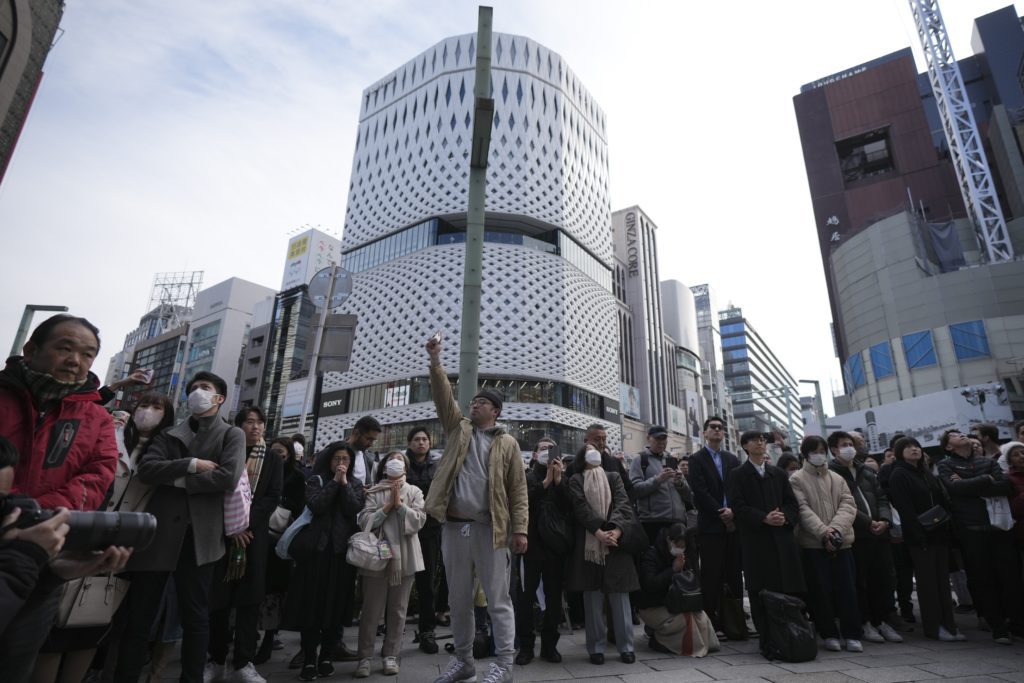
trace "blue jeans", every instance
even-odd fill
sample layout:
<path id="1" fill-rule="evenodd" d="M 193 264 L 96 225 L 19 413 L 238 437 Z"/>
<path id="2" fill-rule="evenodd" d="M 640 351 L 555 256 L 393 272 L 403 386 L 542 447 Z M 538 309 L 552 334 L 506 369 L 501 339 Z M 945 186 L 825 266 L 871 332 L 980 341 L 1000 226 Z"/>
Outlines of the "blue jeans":
<path id="1" fill-rule="evenodd" d="M 852 549 L 843 549 L 832 555 L 823 549 L 803 549 L 805 576 L 808 586 L 809 601 L 816 627 L 822 639 L 839 638 L 859 640 L 863 635 L 855 583 L 855 567 Z M 835 624 L 837 615 L 839 620 L 839 630 Z"/>

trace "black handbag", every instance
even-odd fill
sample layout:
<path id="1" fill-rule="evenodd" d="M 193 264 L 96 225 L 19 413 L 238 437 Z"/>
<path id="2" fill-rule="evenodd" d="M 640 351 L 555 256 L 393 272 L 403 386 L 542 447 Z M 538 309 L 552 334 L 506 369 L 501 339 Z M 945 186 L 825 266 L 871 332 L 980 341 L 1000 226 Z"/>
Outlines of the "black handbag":
<path id="1" fill-rule="evenodd" d="M 817 655 L 817 641 L 814 627 L 804 616 L 804 603 L 797 597 L 762 589 L 759 595 L 765 614 L 764 624 L 767 629 L 762 655 L 770 661 L 801 662 L 814 660 Z"/>
<path id="2" fill-rule="evenodd" d="M 927 531 L 932 531 L 940 527 L 949 522 L 949 514 L 947 510 L 940 505 L 936 504 L 924 512 L 918 515 L 918 520 L 922 527 Z"/>
<path id="3" fill-rule="evenodd" d="M 727 584 L 723 584 L 719 608 L 719 620 L 721 628 L 729 640 L 746 640 L 748 636 L 748 631 L 743 606 L 742 597 L 733 597 L 731 590 Z"/>
<path id="4" fill-rule="evenodd" d="M 559 555 L 568 555 L 572 550 L 574 543 L 573 529 L 568 519 L 557 507 L 553 501 L 547 500 L 542 500 L 538 509 L 537 528 L 541 541 L 546 548 Z"/>
<path id="5" fill-rule="evenodd" d="M 684 570 L 673 575 L 666 597 L 665 607 L 672 614 L 676 614 L 703 611 L 703 603 L 700 583 L 693 570 Z"/>

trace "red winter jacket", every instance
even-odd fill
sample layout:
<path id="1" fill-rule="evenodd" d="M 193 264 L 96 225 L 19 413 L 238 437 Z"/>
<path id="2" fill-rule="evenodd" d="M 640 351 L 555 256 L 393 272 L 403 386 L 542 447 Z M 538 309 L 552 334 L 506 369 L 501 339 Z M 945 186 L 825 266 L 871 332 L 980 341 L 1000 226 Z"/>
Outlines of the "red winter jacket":
<path id="1" fill-rule="evenodd" d="M 118 460 L 118 453 L 112 421 L 108 412 L 94 402 L 99 399 L 97 378 L 91 373 L 85 387 L 65 397 L 57 408 L 50 410 L 40 419 L 29 394 L 5 372 L 0 372 L 0 434 L 11 441 L 21 456 L 15 471 L 13 491 L 34 497 L 43 508 L 66 507 L 73 510 L 98 510 L 113 480 Z"/>

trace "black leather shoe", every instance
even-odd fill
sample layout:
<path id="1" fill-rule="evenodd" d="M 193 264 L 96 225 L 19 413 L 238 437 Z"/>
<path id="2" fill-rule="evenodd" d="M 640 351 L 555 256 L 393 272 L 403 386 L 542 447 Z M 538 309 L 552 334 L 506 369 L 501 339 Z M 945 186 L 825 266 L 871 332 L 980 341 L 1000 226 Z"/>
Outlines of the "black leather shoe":
<path id="1" fill-rule="evenodd" d="M 630 664 L 635 663 L 636 658 L 634 652 L 624 652 L 620 654 L 620 659 L 623 663 Z"/>
<path id="2" fill-rule="evenodd" d="M 301 668 L 303 666 L 304 658 L 303 652 L 301 650 L 289 661 L 288 669 L 293 670 Z"/>
<path id="3" fill-rule="evenodd" d="M 331 676 L 336 672 L 332 662 L 328 659 L 322 659 L 317 666 L 317 671 L 318 677 L 325 678 Z"/>
<path id="4" fill-rule="evenodd" d="M 592 664 L 599 665 L 603 665 L 605 660 L 604 659 L 604 653 L 595 653 L 589 655 L 589 659 Z"/>
<path id="5" fill-rule="evenodd" d="M 264 636 L 259 647 L 257 652 L 252 660 L 254 665 L 260 665 L 269 661 L 272 655 L 273 637 L 269 637 Z"/>
<path id="6" fill-rule="evenodd" d="M 541 658 L 550 663 L 558 663 L 562 662 L 562 657 L 555 647 L 546 648 L 542 647 L 540 653 Z"/>
<path id="7" fill-rule="evenodd" d="M 308 664 L 303 666 L 299 676 L 300 680 L 305 681 L 313 681 L 317 679 L 317 668 L 312 664 Z"/>
<path id="8" fill-rule="evenodd" d="M 521 666 L 529 664 L 534 658 L 534 652 L 532 647 L 530 648 L 522 648 L 515 658 L 515 664 Z"/>
<path id="9" fill-rule="evenodd" d="M 426 631 L 418 634 L 419 640 L 419 649 L 426 654 L 437 654 L 439 650 L 438 646 L 436 642 L 435 633 L 432 631 Z"/>
<path id="10" fill-rule="evenodd" d="M 348 649 L 344 642 L 339 642 L 331 652 L 331 659 L 336 662 L 350 662 L 359 661 L 358 655 L 354 652 Z"/>

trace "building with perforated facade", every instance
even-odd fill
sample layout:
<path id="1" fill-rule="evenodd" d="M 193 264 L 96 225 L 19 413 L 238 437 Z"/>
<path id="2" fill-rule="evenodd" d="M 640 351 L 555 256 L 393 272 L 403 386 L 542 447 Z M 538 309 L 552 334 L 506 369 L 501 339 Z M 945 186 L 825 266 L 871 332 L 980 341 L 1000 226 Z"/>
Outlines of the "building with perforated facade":
<path id="1" fill-rule="evenodd" d="M 502 422 L 526 450 L 544 433 L 555 437 L 565 449 L 576 450 L 589 423 L 605 423 L 612 444 L 619 442 L 616 302 L 612 294 L 612 242 L 605 117 L 599 106 L 559 55 L 527 38 L 495 33 L 492 42 L 492 87 L 495 110 L 488 160 L 479 365 L 480 382 L 505 394 Z M 458 370 L 466 214 L 474 98 L 475 34 L 444 39 L 365 90 L 362 97 L 342 244 L 343 266 L 353 273 L 353 293 L 338 312 L 358 316 L 350 371 L 325 375 L 318 411 L 317 445 L 342 437 L 361 415 L 373 415 L 386 426 L 378 447 L 404 446 L 407 427 L 425 422 L 434 432 L 435 443 L 442 442 L 426 383 L 428 364 L 423 342 L 438 329 L 444 334 L 443 362 L 453 376 Z"/>

